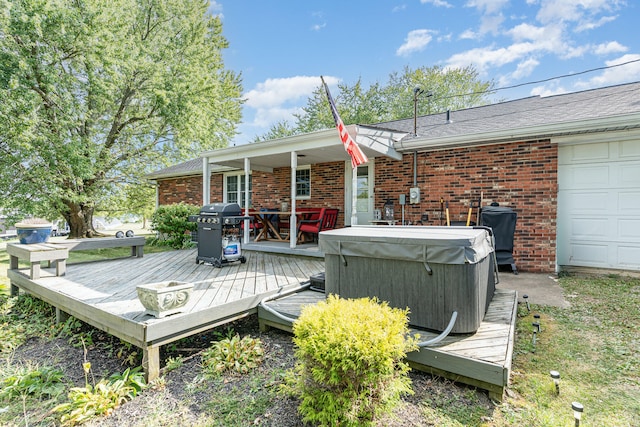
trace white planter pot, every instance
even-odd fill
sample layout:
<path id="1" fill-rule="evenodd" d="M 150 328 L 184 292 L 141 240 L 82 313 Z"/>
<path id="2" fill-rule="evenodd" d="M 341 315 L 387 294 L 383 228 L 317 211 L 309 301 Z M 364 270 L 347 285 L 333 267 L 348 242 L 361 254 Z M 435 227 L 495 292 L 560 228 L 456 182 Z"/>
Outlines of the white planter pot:
<path id="1" fill-rule="evenodd" d="M 184 306 L 186 305 L 191 295 L 193 288 L 193 284 L 184 282 L 172 281 L 167 281 L 150 284 L 138 285 L 137 288 L 138 298 L 147 311 L 144 312 L 158 318 L 162 318 L 169 315 L 183 311 Z"/>

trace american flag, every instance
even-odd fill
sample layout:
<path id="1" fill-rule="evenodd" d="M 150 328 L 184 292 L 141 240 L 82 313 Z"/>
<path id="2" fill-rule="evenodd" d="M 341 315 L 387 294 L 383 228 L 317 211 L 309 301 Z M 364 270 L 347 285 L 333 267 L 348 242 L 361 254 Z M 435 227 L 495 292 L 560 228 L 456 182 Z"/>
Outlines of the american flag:
<path id="1" fill-rule="evenodd" d="M 358 166 L 367 162 L 368 160 L 367 156 L 362 152 L 356 142 L 352 139 L 339 115 L 334 101 L 330 93 L 329 89 L 322 76 L 321 77 L 331 109 L 332 114 L 342 142 L 351 159 L 352 168 L 356 168 Z"/>

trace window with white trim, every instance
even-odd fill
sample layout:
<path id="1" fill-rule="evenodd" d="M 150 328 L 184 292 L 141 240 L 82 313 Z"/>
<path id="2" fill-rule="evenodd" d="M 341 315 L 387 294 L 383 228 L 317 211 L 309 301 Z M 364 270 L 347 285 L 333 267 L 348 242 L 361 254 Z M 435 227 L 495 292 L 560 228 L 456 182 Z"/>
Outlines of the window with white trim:
<path id="1" fill-rule="evenodd" d="M 227 203 L 238 203 L 242 208 L 246 207 L 245 200 L 245 175 L 243 170 L 238 172 L 230 173 L 225 174 L 224 179 L 225 183 L 224 188 L 224 195 L 223 200 Z M 252 192 L 252 175 L 249 175 L 249 206 L 251 206 Z"/>
<path id="2" fill-rule="evenodd" d="M 311 167 L 309 164 L 305 166 L 301 166 L 296 169 L 296 198 L 301 200 L 306 199 L 310 199 L 311 195 L 311 175 L 310 171 Z"/>

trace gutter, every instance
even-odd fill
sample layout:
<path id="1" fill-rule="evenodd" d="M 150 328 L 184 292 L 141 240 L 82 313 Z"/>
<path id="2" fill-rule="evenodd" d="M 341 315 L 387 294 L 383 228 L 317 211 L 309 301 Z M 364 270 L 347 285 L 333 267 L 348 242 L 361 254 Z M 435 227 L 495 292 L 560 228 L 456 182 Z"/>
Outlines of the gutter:
<path id="1" fill-rule="evenodd" d="M 446 149 L 474 145 L 481 145 L 493 143 L 501 143 L 534 139 L 548 139 L 552 137 L 601 132 L 612 130 L 627 130 L 640 128 L 640 113 L 635 113 L 619 116 L 582 120 L 548 125 L 542 125 L 474 134 L 469 134 L 432 138 L 424 136 L 401 141 L 395 145 L 398 151 L 410 151 L 423 149 Z"/>

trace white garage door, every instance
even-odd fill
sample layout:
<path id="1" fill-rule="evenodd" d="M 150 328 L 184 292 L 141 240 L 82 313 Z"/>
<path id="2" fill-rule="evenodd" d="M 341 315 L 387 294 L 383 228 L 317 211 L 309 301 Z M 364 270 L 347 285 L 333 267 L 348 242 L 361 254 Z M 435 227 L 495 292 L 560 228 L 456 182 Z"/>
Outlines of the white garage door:
<path id="1" fill-rule="evenodd" d="M 560 145 L 559 150 L 558 178 L 559 182 L 557 248 L 559 265 L 631 270 L 640 270 L 640 138 L 630 140 L 600 143 L 593 143 L 569 145 Z"/>

